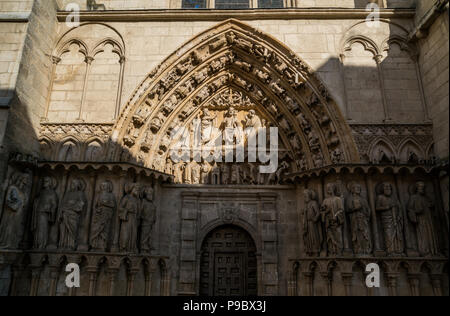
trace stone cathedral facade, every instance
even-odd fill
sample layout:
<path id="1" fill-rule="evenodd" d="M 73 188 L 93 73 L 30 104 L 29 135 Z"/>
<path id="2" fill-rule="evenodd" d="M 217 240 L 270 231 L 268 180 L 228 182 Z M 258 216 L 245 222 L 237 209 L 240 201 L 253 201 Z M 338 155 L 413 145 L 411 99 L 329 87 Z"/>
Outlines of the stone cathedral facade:
<path id="1" fill-rule="evenodd" d="M 448 174 L 448 67 L 449 43 L 448 0 L 134 0 L 0 0 L 0 291 L 0 295 L 63 296 L 234 296 L 343 296 L 448 295 L 449 199 Z M 248 146 L 256 138 L 275 151 L 277 169 L 269 173 L 259 172 L 269 163 L 253 158 Z M 380 288 L 366 288 L 367 265 L 378 264 L 382 278 Z M 80 288 L 66 288 L 67 264 L 78 264 L 81 278 Z M 192 145 L 211 145 L 216 151 L 191 152 Z M 254 130 L 277 130 L 276 136 L 255 137 Z M 209 159 L 229 152 L 232 160 Z M 174 159 L 181 152 L 187 160 Z"/>

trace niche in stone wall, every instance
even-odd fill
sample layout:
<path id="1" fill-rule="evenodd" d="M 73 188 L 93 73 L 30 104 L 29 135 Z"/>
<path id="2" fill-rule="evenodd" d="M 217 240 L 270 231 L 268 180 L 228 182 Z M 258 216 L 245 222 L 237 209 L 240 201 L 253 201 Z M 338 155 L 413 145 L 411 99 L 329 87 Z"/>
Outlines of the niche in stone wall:
<path id="1" fill-rule="evenodd" d="M 400 38 L 391 38 L 383 44 L 383 54 L 382 67 L 387 105 L 388 106 L 391 119 L 397 122 L 413 122 L 422 121 L 423 117 L 423 111 L 421 95 L 414 53 L 410 47 Z"/>
<path id="2" fill-rule="evenodd" d="M 383 120 L 383 107 L 382 92 L 380 88 L 380 80 L 376 62 L 374 58 L 374 53 L 369 45 L 359 39 L 356 39 L 347 45 L 347 50 L 344 54 L 343 59 L 345 83 L 348 103 L 348 108 L 351 113 L 352 118 L 359 121 L 364 121 L 375 122 Z"/>
<path id="3" fill-rule="evenodd" d="M 362 122 L 378 123 L 392 121 L 410 123 L 420 123 L 428 120 L 420 75 L 420 70 L 417 63 L 416 48 L 408 44 L 406 39 L 408 34 L 406 30 L 397 24 L 381 20 L 372 25 L 365 22 L 359 22 L 348 29 L 342 39 L 341 61 L 343 70 L 343 76 L 349 114 L 349 118 Z"/>
<path id="4" fill-rule="evenodd" d="M 44 116 L 44 120 L 56 123 L 79 122 L 100 123 L 113 121 L 119 115 L 125 58 L 124 44 L 121 37 L 114 29 L 102 24 L 87 24 L 73 29 L 64 34 L 59 41 L 53 53 L 52 84 L 48 99 L 48 104 Z"/>

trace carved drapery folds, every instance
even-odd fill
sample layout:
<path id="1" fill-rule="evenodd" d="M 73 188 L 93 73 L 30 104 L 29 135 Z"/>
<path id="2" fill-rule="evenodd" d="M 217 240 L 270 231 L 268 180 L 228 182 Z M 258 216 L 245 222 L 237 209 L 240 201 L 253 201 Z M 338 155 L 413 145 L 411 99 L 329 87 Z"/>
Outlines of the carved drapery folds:
<path id="1" fill-rule="evenodd" d="M 114 159 L 124 161 L 134 157 L 139 164 L 162 171 L 172 171 L 179 182 L 184 183 L 196 182 L 198 177 L 192 177 L 191 169 L 199 167 L 187 165 L 172 167 L 169 159 L 171 151 L 180 138 L 192 138 L 197 126 L 202 126 L 203 137 L 210 138 L 212 129 L 222 130 L 229 126 L 245 128 L 250 126 L 279 128 L 280 144 L 280 162 L 287 164 L 278 174 L 317 168 L 334 163 L 341 163 L 359 160 L 355 146 L 348 135 L 350 130 L 322 83 L 318 80 L 305 63 L 277 41 L 237 21 L 231 20 L 220 25 L 213 30 L 192 40 L 189 49 L 182 49 L 167 60 L 143 82 L 125 108 L 115 128 L 113 140 L 123 146 L 112 153 Z M 230 172 L 230 179 L 214 180 L 213 172 L 231 167 L 211 164 L 207 166 L 201 161 L 196 161 L 206 169 L 210 169 L 207 181 L 223 184 L 231 181 L 233 170 L 224 171 L 226 176 Z M 264 183 L 268 182 L 279 183 L 276 179 L 243 179 L 241 175 L 236 181 L 244 183 L 259 182 Z M 187 132 L 176 139 L 171 138 L 173 130 L 181 126 Z M 240 173 L 251 173 L 250 169 Z M 246 165 L 239 168 L 248 169 Z"/>
<path id="2" fill-rule="evenodd" d="M 399 257 L 416 257 L 439 258 L 446 255 L 448 248 L 448 242 L 442 233 L 447 231 L 445 223 L 446 214 L 439 199 L 440 193 L 434 185 L 433 172 L 427 173 L 425 169 L 409 171 L 405 168 L 401 169 L 380 171 L 375 167 L 368 167 L 365 171 L 361 168 L 354 169 L 324 170 L 318 174 L 304 174 L 293 179 L 304 189 L 304 194 L 299 195 L 301 223 L 300 228 L 303 244 L 301 255 L 309 257 Z M 302 183 L 308 183 L 306 189 Z M 321 205 L 319 213 L 317 205 Z"/>

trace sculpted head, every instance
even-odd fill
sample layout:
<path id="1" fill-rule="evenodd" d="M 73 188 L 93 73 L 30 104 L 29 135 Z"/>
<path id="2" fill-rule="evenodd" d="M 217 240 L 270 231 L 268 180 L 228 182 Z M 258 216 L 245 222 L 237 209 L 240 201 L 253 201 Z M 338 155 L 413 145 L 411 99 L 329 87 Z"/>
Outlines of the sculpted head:
<path id="1" fill-rule="evenodd" d="M 308 203 L 308 202 L 316 200 L 316 195 L 315 191 L 308 189 L 307 188 L 304 192 L 304 198 L 306 203 Z"/>
<path id="2" fill-rule="evenodd" d="M 425 193 L 425 183 L 421 181 L 420 181 L 416 183 L 416 190 L 417 194 L 424 195 Z"/>
<path id="3" fill-rule="evenodd" d="M 113 185 L 111 181 L 107 180 L 101 183 L 100 188 L 102 192 L 106 192 L 111 193 L 113 190 Z"/>
<path id="4" fill-rule="evenodd" d="M 389 183 L 385 183 L 383 186 L 383 191 L 384 195 L 389 197 L 390 196 L 392 195 L 392 185 Z"/>
<path id="5" fill-rule="evenodd" d="M 73 179 L 70 184 L 70 191 L 74 192 L 81 191 L 83 190 L 83 186 L 84 187 L 81 179 Z"/>
<path id="6" fill-rule="evenodd" d="M 362 188 L 360 184 L 353 184 L 352 189 L 352 193 L 356 195 L 360 195 L 362 191 Z"/>
<path id="7" fill-rule="evenodd" d="M 148 201 L 152 201 L 153 199 L 153 197 L 154 191 L 152 187 L 146 187 L 144 191 L 145 197 Z"/>
<path id="8" fill-rule="evenodd" d="M 133 197 L 139 198 L 140 196 L 140 187 L 138 185 L 134 185 L 131 191 L 132 196 L 135 196 Z"/>
<path id="9" fill-rule="evenodd" d="M 329 183 L 328 185 L 327 183 L 326 190 L 328 195 L 331 196 L 335 196 L 336 194 L 336 185 L 333 183 Z"/>
<path id="10" fill-rule="evenodd" d="M 44 177 L 43 180 L 42 184 L 44 189 L 48 189 L 52 187 L 52 179 L 49 177 Z"/>

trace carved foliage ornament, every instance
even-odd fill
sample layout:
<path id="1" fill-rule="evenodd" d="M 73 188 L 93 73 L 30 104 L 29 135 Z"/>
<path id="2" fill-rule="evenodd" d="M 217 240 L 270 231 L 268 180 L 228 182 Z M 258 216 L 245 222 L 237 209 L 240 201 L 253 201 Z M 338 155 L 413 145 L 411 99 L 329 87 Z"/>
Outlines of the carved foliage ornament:
<path id="1" fill-rule="evenodd" d="M 244 108 L 253 106 L 264 114 L 273 126 L 280 126 L 286 138 L 287 146 L 296 162 L 295 168 L 312 168 L 339 162 L 358 160 L 355 147 L 350 137 L 343 137 L 350 131 L 325 88 L 302 61 L 280 43 L 237 21 L 230 20 L 215 28 L 204 35 L 192 40 L 189 51 L 181 54 L 182 49 L 167 60 L 141 84 L 126 107 L 115 127 L 119 136 L 118 142 L 123 143 L 129 153 L 125 158 L 140 156 L 143 164 L 163 170 L 169 149 L 168 137 L 174 125 L 188 126 L 192 120 L 206 107 L 226 110 L 237 103 Z M 121 152 L 115 152 L 115 159 L 120 159 Z M 293 144 L 289 144 L 289 139 L 295 139 Z"/>

